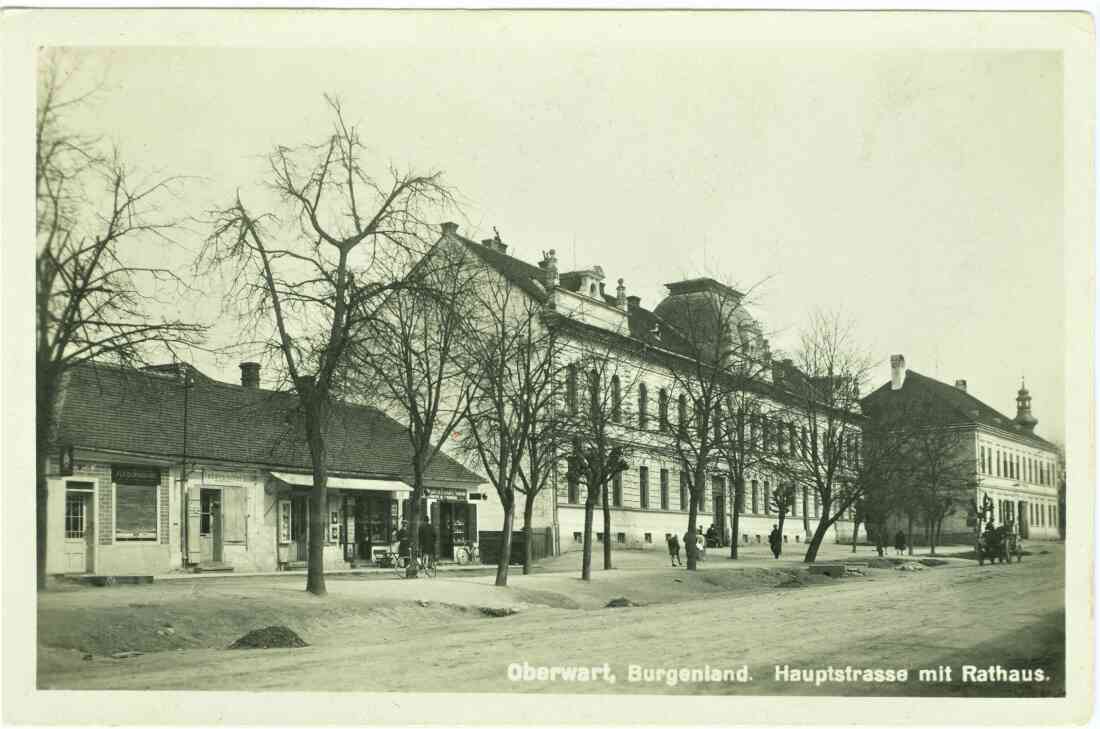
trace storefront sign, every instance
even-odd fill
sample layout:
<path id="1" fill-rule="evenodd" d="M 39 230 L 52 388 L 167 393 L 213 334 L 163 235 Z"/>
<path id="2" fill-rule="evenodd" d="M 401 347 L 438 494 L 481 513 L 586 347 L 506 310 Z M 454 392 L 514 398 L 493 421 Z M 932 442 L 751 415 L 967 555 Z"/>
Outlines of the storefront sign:
<path id="1" fill-rule="evenodd" d="M 467 501 L 467 493 L 464 489 L 442 488 L 433 488 L 427 490 L 427 495 L 435 498 L 441 501 Z"/>
<path id="2" fill-rule="evenodd" d="M 161 471 L 159 467 L 112 464 L 112 481 L 117 484 L 123 484 L 155 486 L 160 484 L 161 476 Z"/>

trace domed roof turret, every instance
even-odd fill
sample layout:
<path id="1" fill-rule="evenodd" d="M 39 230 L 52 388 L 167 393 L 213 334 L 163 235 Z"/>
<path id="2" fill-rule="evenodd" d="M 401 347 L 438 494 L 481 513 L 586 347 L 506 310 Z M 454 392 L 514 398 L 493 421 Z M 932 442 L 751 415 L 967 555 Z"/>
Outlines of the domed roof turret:
<path id="1" fill-rule="evenodd" d="M 744 297 L 742 293 L 711 278 L 699 278 L 666 284 L 670 294 L 658 304 L 654 311 L 661 321 L 661 341 L 674 348 L 725 355 L 732 353 L 751 357 L 762 356 L 767 347 L 758 323 L 741 303 Z"/>
<path id="2" fill-rule="evenodd" d="M 1014 421 L 1028 431 L 1033 431 L 1037 424 L 1038 420 L 1031 413 L 1031 396 L 1022 377 L 1021 382 L 1021 386 L 1017 394 L 1017 415 Z"/>

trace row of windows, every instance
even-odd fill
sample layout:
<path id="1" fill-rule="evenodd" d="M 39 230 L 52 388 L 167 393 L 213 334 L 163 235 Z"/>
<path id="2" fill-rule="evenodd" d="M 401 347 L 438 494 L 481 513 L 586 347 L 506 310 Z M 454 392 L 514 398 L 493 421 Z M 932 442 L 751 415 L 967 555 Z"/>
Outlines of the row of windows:
<path id="1" fill-rule="evenodd" d="M 812 436 L 804 426 L 800 430 L 795 424 L 757 414 L 749 415 L 746 431 L 742 412 L 728 423 L 723 420 L 722 407 L 715 407 L 712 420 L 715 440 L 724 440 L 723 424 L 730 428 L 730 434 L 745 434 L 748 443 L 757 448 L 806 457 L 811 447 Z M 857 463 L 859 456 L 859 440 L 854 433 L 839 433 L 837 439 L 839 460 Z M 617 374 L 611 377 L 611 420 L 616 423 L 623 422 L 621 382 Z M 645 383 L 639 383 L 636 423 L 641 430 L 649 427 L 648 389 Z M 670 432 L 669 393 L 664 387 L 658 391 L 658 431 Z M 567 382 L 567 407 L 573 415 L 579 410 L 576 366 L 569 366 Z M 587 375 L 591 408 L 603 411 L 598 373 L 593 370 Z M 682 394 L 677 397 L 677 426 L 681 431 L 689 426 L 688 404 L 687 397 Z M 818 451 L 826 460 L 832 447 L 828 434 L 820 433 Z M 705 426 L 704 414 L 699 412 L 695 426 L 700 432 Z M 725 409 L 731 414 L 734 410 L 730 401 Z"/>
<path id="2" fill-rule="evenodd" d="M 1033 502 L 1026 502 L 1027 506 L 1027 520 L 1030 525 L 1039 527 L 1058 526 L 1057 504 L 1041 504 Z M 998 523 L 1013 522 L 1024 516 L 1021 511 L 1018 518 L 1017 511 L 1019 507 L 1017 502 L 1010 500 L 997 500 L 997 507 Z"/>
<path id="3" fill-rule="evenodd" d="M 579 531 L 573 531 L 573 542 L 579 544 L 583 544 L 583 533 Z M 621 544 L 626 544 L 626 534 L 623 532 L 617 532 L 615 536 L 616 543 Z M 644 544 L 653 544 L 653 534 L 650 532 L 644 532 L 643 537 Z M 594 531 L 597 543 L 604 543 L 604 536 L 602 531 Z M 750 535 L 745 532 L 742 536 L 742 541 L 746 544 L 750 544 Z M 755 543 L 762 543 L 762 536 L 759 534 L 755 534 Z M 784 543 L 789 543 L 789 535 L 785 534 L 781 536 Z M 796 534 L 793 540 L 797 543 L 801 541 L 801 535 Z"/>
<path id="4" fill-rule="evenodd" d="M 659 469 L 658 499 L 655 505 L 651 497 L 650 470 L 648 466 L 638 466 L 639 508 L 646 510 L 670 511 L 670 469 Z M 771 482 L 752 480 L 745 494 L 745 503 L 741 504 L 739 513 L 770 514 L 777 512 Z M 721 477 L 713 477 L 711 492 L 714 510 L 725 513 L 726 480 Z M 682 470 L 678 472 L 679 511 L 688 511 L 690 500 L 689 474 Z M 623 507 L 622 473 L 614 477 L 609 494 L 612 507 Z M 798 489 L 787 513 L 793 517 L 799 516 L 802 505 L 802 491 Z M 580 485 L 574 482 L 568 484 L 567 498 L 570 504 L 580 503 Z M 817 493 L 813 493 L 806 504 L 815 518 L 820 516 L 820 500 Z M 700 511 L 706 513 L 711 505 L 705 498 L 700 505 Z M 596 504 L 602 506 L 602 499 L 597 498 Z"/>
<path id="5" fill-rule="evenodd" d="M 1041 461 L 1031 457 L 1014 454 L 983 445 L 980 449 L 980 465 L 982 474 L 1014 479 L 1037 484 L 1050 486 L 1054 485 L 1054 467 L 1053 463 Z"/>

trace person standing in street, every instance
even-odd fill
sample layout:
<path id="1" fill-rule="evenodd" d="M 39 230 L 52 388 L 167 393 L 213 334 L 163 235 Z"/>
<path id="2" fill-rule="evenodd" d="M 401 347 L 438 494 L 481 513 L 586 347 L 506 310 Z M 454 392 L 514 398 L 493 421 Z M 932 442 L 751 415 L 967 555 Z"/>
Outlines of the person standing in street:
<path id="1" fill-rule="evenodd" d="M 769 535 L 768 539 L 771 550 L 775 559 L 779 559 L 782 547 L 782 538 L 779 532 L 777 525 L 773 525 L 773 529 Z"/>
<path id="2" fill-rule="evenodd" d="M 895 547 L 897 556 L 904 555 L 907 545 L 907 541 L 905 533 L 900 528 L 895 537 Z"/>
<path id="3" fill-rule="evenodd" d="M 675 534 L 666 533 L 666 541 L 672 567 L 683 566 L 680 558 L 680 544 L 678 538 Z"/>

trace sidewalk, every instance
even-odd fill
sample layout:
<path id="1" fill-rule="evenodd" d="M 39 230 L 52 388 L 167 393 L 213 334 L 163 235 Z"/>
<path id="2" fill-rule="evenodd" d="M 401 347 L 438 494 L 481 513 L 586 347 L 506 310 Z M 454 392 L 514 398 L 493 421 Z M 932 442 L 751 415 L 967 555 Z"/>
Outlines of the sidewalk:
<path id="1" fill-rule="evenodd" d="M 187 580 L 202 579 L 224 579 L 250 577 L 276 577 L 303 576 L 307 573 L 305 569 L 255 572 L 236 572 L 232 571 L 195 573 L 187 572 L 173 573 L 153 576 L 155 581 Z M 384 576 L 395 574 L 391 568 L 365 567 L 366 568 L 325 569 L 325 576 L 342 575 Z M 437 573 L 446 573 L 478 572 L 495 569 L 495 565 L 468 564 L 466 565 L 449 564 L 437 566 Z"/>

